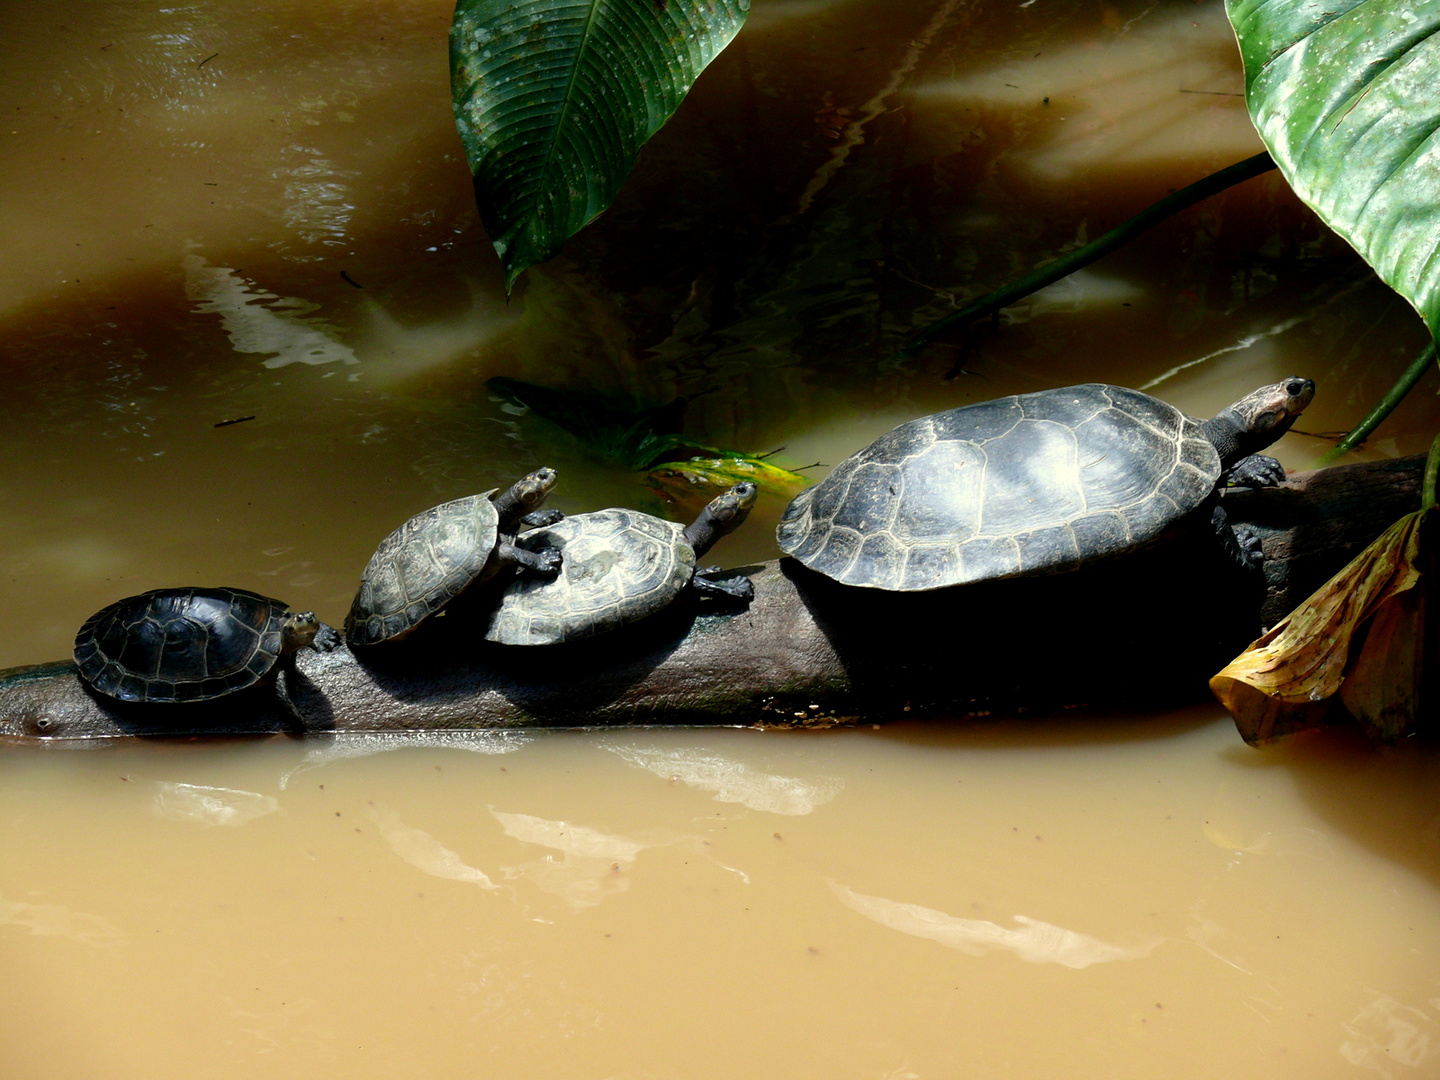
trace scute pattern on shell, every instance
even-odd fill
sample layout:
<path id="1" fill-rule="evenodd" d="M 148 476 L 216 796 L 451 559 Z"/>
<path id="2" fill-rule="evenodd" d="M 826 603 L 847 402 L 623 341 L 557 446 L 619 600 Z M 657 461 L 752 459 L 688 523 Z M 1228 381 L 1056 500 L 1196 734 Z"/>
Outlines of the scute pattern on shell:
<path id="1" fill-rule="evenodd" d="M 781 548 L 811 568 L 847 584 L 902 591 L 918 591 L 989 579 L 1066 570 L 1086 560 L 1143 547 L 1204 501 L 1215 488 L 1222 467 L 1213 445 L 1197 433 L 1198 423 L 1165 402 L 1140 392 L 1103 384 L 1087 384 L 973 404 L 904 423 L 838 465 L 822 482 L 802 493 L 788 507 L 776 532 Z"/>
<path id="2" fill-rule="evenodd" d="M 91 615 L 77 634 L 74 655 L 82 677 L 100 692 L 128 702 L 185 702 L 209 700 L 254 684 L 266 676 L 282 655 L 288 608 L 284 603 L 243 589 L 157 590 L 120 600 Z"/>
<path id="3" fill-rule="evenodd" d="M 409 631 L 471 585 L 485 569 L 496 544 L 499 518 L 489 492 L 442 503 L 410 518 L 381 541 L 362 574 L 361 583 L 345 623 L 346 637 L 353 644 L 366 645 L 388 640 Z"/>
<path id="4" fill-rule="evenodd" d="M 514 578 L 504 589 L 500 603 L 492 613 L 486 638 L 506 644 L 551 644 L 585 637 L 636 621 L 670 604 L 694 576 L 695 556 L 680 525 L 632 510 L 610 509 L 571 516 L 553 526 L 523 534 L 518 543 L 534 549 L 550 544 L 563 552 L 562 570 L 554 580 L 528 576 Z"/>

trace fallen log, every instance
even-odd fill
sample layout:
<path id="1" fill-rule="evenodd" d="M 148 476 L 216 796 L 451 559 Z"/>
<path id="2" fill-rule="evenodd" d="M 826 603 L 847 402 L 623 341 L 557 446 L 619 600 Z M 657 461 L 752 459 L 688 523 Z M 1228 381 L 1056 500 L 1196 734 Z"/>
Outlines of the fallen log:
<path id="1" fill-rule="evenodd" d="M 1423 458 L 1415 457 L 1295 474 L 1282 488 L 1225 492 L 1229 516 L 1261 535 L 1267 555 L 1265 582 L 1226 561 L 1208 535 L 1187 535 L 1142 552 L 1063 575 L 971 585 L 916 595 L 843 587 L 785 559 L 742 568 L 756 588 L 750 608 L 730 611 L 694 597 L 622 632 L 557 646 L 513 647 L 480 642 L 462 613 L 439 619 L 401 644 L 373 648 L 358 657 L 344 646 L 324 655 L 303 649 L 285 682 L 293 713 L 269 687 L 193 705 L 126 706 L 92 694 L 67 662 L 0 671 L 0 740 L 56 745 L 121 736 L 436 731 L 516 727 L 658 725 L 814 725 L 930 714 L 966 715 L 1043 710 L 1085 705 L 1161 707 L 1203 700 L 1208 677 L 1417 503 Z"/>

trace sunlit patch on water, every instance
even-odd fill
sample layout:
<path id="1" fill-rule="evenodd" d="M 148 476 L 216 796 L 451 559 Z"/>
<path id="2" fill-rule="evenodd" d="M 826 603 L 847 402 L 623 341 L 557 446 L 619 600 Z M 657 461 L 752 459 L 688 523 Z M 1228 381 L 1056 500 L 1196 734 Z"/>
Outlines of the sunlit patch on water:
<path id="1" fill-rule="evenodd" d="M 1079 312 L 1095 305 L 1118 305 L 1141 301 L 1146 295 L 1145 289 L 1138 284 L 1086 270 L 1080 270 L 1039 291 L 1021 303 L 1005 308 L 1001 314 L 1002 321 L 1008 325 L 1016 325 L 1046 314 L 1067 314 Z"/>
<path id="2" fill-rule="evenodd" d="M 485 347 L 492 345 L 505 333 L 513 331 L 520 316 L 480 288 L 473 279 L 466 279 L 470 302 L 456 313 L 419 320 L 403 318 L 368 296 L 362 295 L 359 302 L 361 324 L 354 337 L 356 352 L 366 365 L 366 379 L 374 385 L 389 385 L 435 369 L 443 369 L 461 359 L 478 356 Z"/>
<path id="3" fill-rule="evenodd" d="M 1028 171 L 1052 181 L 1075 176 L 1091 168 L 1115 169 L 1175 160 L 1198 151 L 1234 161 L 1263 149 L 1244 109 L 1243 84 L 1226 32 L 1208 33 L 1226 18 L 1219 4 L 1166 9 L 1153 4 L 1102 42 L 1089 40 L 1066 47 L 1052 47 L 994 67 L 962 70 L 940 79 L 940 67 L 907 93 L 925 128 L 973 123 L 976 109 L 1017 111 L 1025 128 L 1035 128 L 1039 137 L 1013 155 Z M 1206 103 L 1198 118 L 1196 101 Z"/>
<path id="4" fill-rule="evenodd" d="M 293 364 L 359 363 L 351 347 L 335 339 L 335 331 L 319 320 L 304 318 L 320 306 L 295 297 L 280 297 L 228 268 L 212 266 L 202 257 L 193 253 L 183 256 L 186 298 L 194 303 L 194 312 L 219 315 L 235 352 L 271 355 L 262 362 L 266 368 L 278 368 Z"/>

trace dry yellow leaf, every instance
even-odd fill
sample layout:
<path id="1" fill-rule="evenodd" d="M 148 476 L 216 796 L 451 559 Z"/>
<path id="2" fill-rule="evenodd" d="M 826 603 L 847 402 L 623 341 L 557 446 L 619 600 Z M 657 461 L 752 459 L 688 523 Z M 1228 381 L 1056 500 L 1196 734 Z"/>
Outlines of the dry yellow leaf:
<path id="1" fill-rule="evenodd" d="M 1434 507 L 1401 518 L 1322 587 L 1209 681 L 1212 691 L 1232 715 L 1245 741 L 1258 746 L 1297 730 L 1345 720 L 1347 712 L 1363 723 L 1374 739 L 1394 739 L 1413 725 L 1423 673 L 1424 592 L 1428 589 L 1426 537 Z"/>

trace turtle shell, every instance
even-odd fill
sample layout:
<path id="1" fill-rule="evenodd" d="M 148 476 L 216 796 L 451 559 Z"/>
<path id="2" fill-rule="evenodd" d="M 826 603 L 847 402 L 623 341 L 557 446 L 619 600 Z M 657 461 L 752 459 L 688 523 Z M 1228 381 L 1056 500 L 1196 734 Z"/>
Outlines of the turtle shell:
<path id="1" fill-rule="evenodd" d="M 665 607 L 689 584 L 695 568 L 695 552 L 684 539 L 684 527 L 637 511 L 616 508 L 571 516 L 552 526 L 526 533 L 517 542 L 533 551 L 548 545 L 562 550 L 562 571 L 552 579 L 530 576 L 516 577 L 505 586 L 485 635 L 488 640 L 513 645 L 551 644 L 586 637 L 636 621 Z"/>
<path id="2" fill-rule="evenodd" d="M 366 567 L 345 624 L 346 639 L 352 644 L 368 645 L 396 638 L 409 632 L 484 575 L 497 541 L 499 517 L 491 498 L 495 490 L 442 503 L 410 518 L 381 541 Z"/>
<path id="3" fill-rule="evenodd" d="M 92 615 L 82 626 L 75 640 L 74 658 L 83 679 L 99 692 L 126 702 L 188 702 L 209 700 L 253 685 L 267 677 L 284 652 L 285 626 L 289 613 L 287 604 L 246 590 L 189 588 L 151 591 L 117 601 Z"/>
<path id="4" fill-rule="evenodd" d="M 1211 495 L 1222 473 L 1219 455 L 1194 419 L 1148 394 L 1105 384 L 1086 384 L 973 404 L 906 422 L 839 464 L 822 482 L 802 493 L 789 505 L 776 531 L 780 547 L 808 567 L 850 585 L 912 592 L 1025 574 L 1063 571 L 1090 559 L 1115 555 L 1149 544 Z"/>

